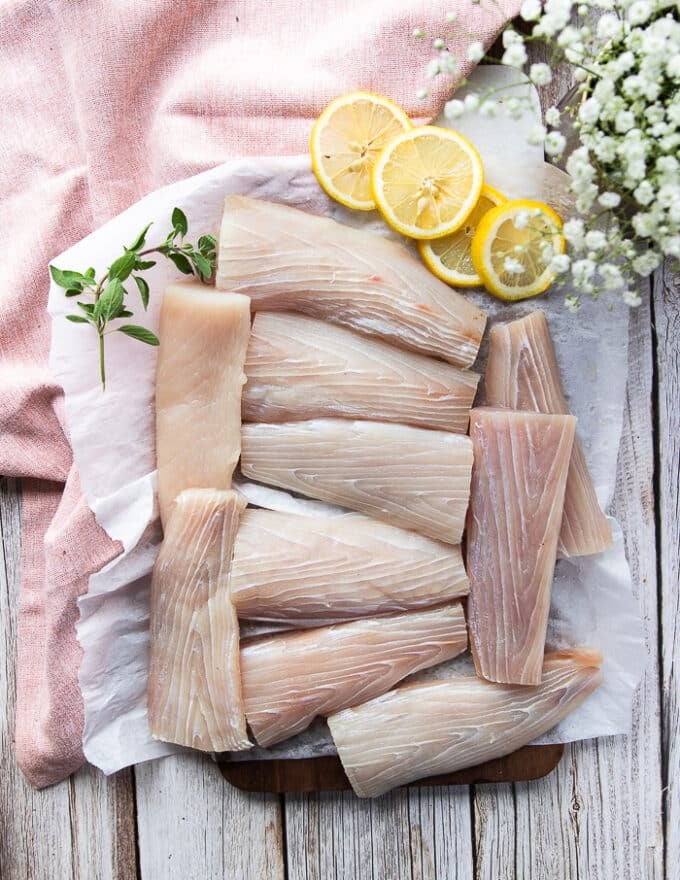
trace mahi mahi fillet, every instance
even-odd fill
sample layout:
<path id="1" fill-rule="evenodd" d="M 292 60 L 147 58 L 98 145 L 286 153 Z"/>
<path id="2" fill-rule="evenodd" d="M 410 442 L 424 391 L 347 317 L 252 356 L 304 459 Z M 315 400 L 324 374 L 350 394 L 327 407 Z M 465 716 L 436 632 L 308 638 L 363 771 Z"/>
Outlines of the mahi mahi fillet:
<path id="1" fill-rule="evenodd" d="M 261 312 L 255 316 L 246 359 L 247 384 L 243 390 L 242 414 L 245 421 L 281 422 L 327 416 L 395 422 L 462 433 L 466 433 L 479 376 L 438 360 L 400 349 L 379 340 L 370 339 L 338 326 L 296 314 Z"/>
<path id="2" fill-rule="evenodd" d="M 440 680 L 403 686 L 363 704 L 331 716 L 328 722 L 338 753 L 355 793 L 360 797 L 375 797 L 395 787 L 423 778 L 467 768 L 510 753 L 535 739 L 557 724 L 589 696 L 602 682 L 601 655 L 592 648 L 574 649 L 545 655 L 541 684 L 529 687 L 494 684 L 474 677 Z"/>
<path id="3" fill-rule="evenodd" d="M 249 748 L 241 689 L 238 621 L 230 598 L 229 571 L 234 538 L 245 503 L 235 492 L 199 489 L 183 491 L 176 499 L 152 576 L 150 608 L 150 664 L 148 684 L 148 715 L 152 734 L 155 738 L 202 750 L 221 751 Z"/>
<path id="4" fill-rule="evenodd" d="M 300 422 L 243 425 L 241 470 L 246 477 L 359 511 L 395 525 L 453 544 L 460 544 L 469 497 L 472 451 L 471 439 L 462 435 L 380 422 L 320 419 Z"/>
<path id="5" fill-rule="evenodd" d="M 481 408 L 471 411 L 470 433 L 475 455 L 467 527 L 467 567 L 470 584 L 468 615 L 472 651 L 478 674 L 491 681 L 522 684 L 538 684 L 540 680 L 557 544 L 562 516 L 565 487 L 577 419 L 571 416 Z"/>
<path id="6" fill-rule="evenodd" d="M 226 296 L 198 283 L 172 284 L 166 290 L 161 308 L 156 386 L 156 444 L 159 502 L 162 522 L 166 526 L 173 501 L 182 490 L 190 488 L 228 489 L 240 454 L 241 392 L 245 381 L 244 364 L 250 329 L 249 299 L 244 296 Z"/>
<path id="7" fill-rule="evenodd" d="M 570 413 L 564 396 L 554 349 L 544 313 L 540 310 L 512 322 L 495 326 L 490 333 L 489 352 L 485 376 L 486 402 L 491 405 L 548 413 Z M 566 489 L 563 518 L 558 546 L 558 555 L 568 557 L 599 553 L 612 545 L 611 527 L 600 507 L 580 442 L 576 439 L 573 447 Z"/>
<path id="8" fill-rule="evenodd" d="M 231 573 L 232 599 L 239 618 L 272 622 L 289 622 L 299 626 L 416 609 L 449 601 L 468 593 L 468 582 L 462 560 L 460 547 L 442 543 L 359 514 L 329 517 L 313 517 L 249 508 L 243 513 L 235 543 Z"/>
<path id="9" fill-rule="evenodd" d="M 463 367 L 470 367 L 476 358 L 486 320 L 486 313 L 435 277 L 400 244 L 377 235 L 286 206 L 242 196 L 230 196 L 226 198 L 220 235 L 216 287 L 251 297 L 254 311 L 296 311 L 349 326 L 367 335 L 382 337 L 397 345 L 436 356 Z"/>
<path id="10" fill-rule="evenodd" d="M 467 645 L 465 619 L 460 602 L 438 608 L 352 622 L 310 630 L 267 637 L 241 647 L 241 664 L 244 698 L 247 720 L 258 744 L 267 746 L 292 736 L 304 729 L 319 715 L 326 715 L 373 698 L 385 692 L 407 675 L 449 659 L 463 652 Z"/>

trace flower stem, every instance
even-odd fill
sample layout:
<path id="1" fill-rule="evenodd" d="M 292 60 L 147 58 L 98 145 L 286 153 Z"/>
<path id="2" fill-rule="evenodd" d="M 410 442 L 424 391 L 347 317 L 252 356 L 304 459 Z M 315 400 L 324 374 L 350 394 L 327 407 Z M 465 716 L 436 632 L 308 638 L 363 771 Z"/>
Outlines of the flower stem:
<path id="1" fill-rule="evenodd" d="M 104 335 L 100 330 L 99 335 L 99 357 L 100 375 L 102 390 L 105 390 L 106 384 L 105 362 L 104 353 Z"/>

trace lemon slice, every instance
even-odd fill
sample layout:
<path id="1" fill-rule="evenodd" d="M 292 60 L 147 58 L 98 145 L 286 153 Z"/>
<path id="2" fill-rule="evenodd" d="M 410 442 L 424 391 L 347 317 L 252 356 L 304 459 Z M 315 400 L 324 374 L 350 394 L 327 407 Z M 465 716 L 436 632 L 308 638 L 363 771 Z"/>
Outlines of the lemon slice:
<path id="1" fill-rule="evenodd" d="M 452 233 L 462 225 L 478 201 L 483 183 L 483 168 L 479 155 L 470 142 L 457 132 L 432 126 L 425 126 L 402 133 L 389 142 L 378 158 L 373 169 L 372 186 L 375 202 L 389 225 L 402 234 L 417 239 L 433 239 Z"/>
<path id="2" fill-rule="evenodd" d="M 561 233 L 562 220 L 548 205 L 540 202 L 524 200 L 513 200 L 501 204 L 487 212 L 480 221 L 471 243 L 472 262 L 484 285 L 491 294 L 505 301 L 514 301 L 532 297 L 544 292 L 554 280 L 554 274 L 549 270 L 550 255 L 546 256 L 543 250 L 545 244 L 550 244 L 553 254 L 564 253 L 565 241 Z"/>
<path id="3" fill-rule="evenodd" d="M 405 112 L 388 99 L 381 96 L 363 92 L 357 92 L 337 98 L 326 107 L 313 126 L 310 142 L 312 168 L 320 184 L 329 196 L 350 208 L 361 210 L 370 210 L 376 208 L 370 185 L 371 173 L 375 160 L 386 144 L 401 132 L 412 128 L 412 124 Z"/>
<path id="4" fill-rule="evenodd" d="M 470 214 L 459 229 L 450 235 L 432 240 L 422 240 L 417 243 L 421 257 L 431 272 L 447 283 L 461 287 L 473 287 L 482 285 L 482 280 L 473 266 L 470 250 L 472 238 L 481 219 L 490 209 L 508 200 L 499 191 L 485 184 L 482 189 L 480 198 Z"/>

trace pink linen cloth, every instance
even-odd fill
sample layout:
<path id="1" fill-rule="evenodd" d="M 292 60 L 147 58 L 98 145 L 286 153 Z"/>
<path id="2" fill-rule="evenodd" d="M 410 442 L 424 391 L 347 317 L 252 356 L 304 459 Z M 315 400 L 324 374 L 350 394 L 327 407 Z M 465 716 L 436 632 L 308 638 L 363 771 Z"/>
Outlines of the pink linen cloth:
<path id="1" fill-rule="evenodd" d="M 521 0 L 497 0 L 482 6 L 467 0 L 282 0 L 276 3 L 251 0 L 144 0 L 80 0 L 6 0 L 0 11 L 0 168 L 0 224 L 5 244 L 0 274 L 0 473 L 23 478 L 22 532 L 23 538 L 17 681 L 16 759 L 30 783 L 41 788 L 67 776 L 82 763 L 83 704 L 77 678 L 81 651 L 75 635 L 78 596 L 87 591 L 88 578 L 122 550 L 97 524 L 81 492 L 70 448 L 61 392 L 47 369 L 50 334 L 47 312 L 48 263 L 63 250 L 154 189 L 238 156 L 304 153 L 313 120 L 329 100 L 357 88 L 385 94 L 401 104 L 416 122 L 434 117 L 451 91 L 451 79 L 426 80 L 426 66 L 432 54 L 432 38 L 457 30 L 448 48 L 463 59 L 467 43 L 480 39 L 487 47 L 508 19 L 517 14 Z M 450 9 L 459 14 L 456 26 L 445 23 Z M 418 40 L 411 33 L 421 25 L 429 36 Z M 424 85 L 430 94 L 420 101 L 415 94 Z"/>

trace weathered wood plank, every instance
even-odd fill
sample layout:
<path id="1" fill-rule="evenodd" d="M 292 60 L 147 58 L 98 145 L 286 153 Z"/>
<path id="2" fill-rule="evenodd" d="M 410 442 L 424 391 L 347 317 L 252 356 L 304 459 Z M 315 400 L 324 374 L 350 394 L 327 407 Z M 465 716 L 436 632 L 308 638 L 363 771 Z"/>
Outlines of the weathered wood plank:
<path id="1" fill-rule="evenodd" d="M 199 877 L 203 880 L 277 880 L 284 877 L 281 817 L 278 796 L 244 793 L 230 786 L 222 777 L 217 767 L 209 758 L 198 753 L 187 753 L 140 765 L 135 768 L 139 856 L 142 880 L 186 880 Z"/>
<path id="2" fill-rule="evenodd" d="M 20 498 L 16 483 L 10 480 L 0 480 L 0 526 L 2 533 L 2 557 L 0 561 L 0 618 L 3 630 L 0 643 L 0 744 L 0 878 L 7 880 L 135 880 L 134 814 L 130 772 L 108 779 L 85 767 L 69 780 L 42 791 L 36 791 L 28 785 L 14 762 L 14 725 L 16 682 L 15 669 L 17 622 L 17 601 L 20 572 Z"/>
<path id="3" fill-rule="evenodd" d="M 542 781 L 514 785 L 514 797 L 491 787 L 478 787 L 475 793 L 475 815 L 478 878 L 541 880 L 547 877 L 583 877 L 593 880 L 656 878 L 663 877 L 663 842 L 661 830 L 661 769 L 660 716 L 657 663 L 657 608 L 655 534 L 653 488 L 654 457 L 651 408 L 652 382 L 652 345 L 649 307 L 647 303 L 632 314 L 629 344 L 629 384 L 614 511 L 624 529 L 633 579 L 645 622 L 645 636 L 651 660 L 634 703 L 632 736 L 609 738 L 570 745 L 555 773 Z"/>
<path id="4" fill-rule="evenodd" d="M 654 288 L 654 313 L 657 338 L 658 424 L 658 490 L 659 494 L 662 658 L 662 708 L 664 753 L 665 757 L 663 785 L 665 798 L 666 875 L 669 879 L 677 875 L 680 863 L 680 671 L 678 665 L 680 654 L 680 351 L 680 272 L 672 273 L 668 265 L 656 273 Z"/>

